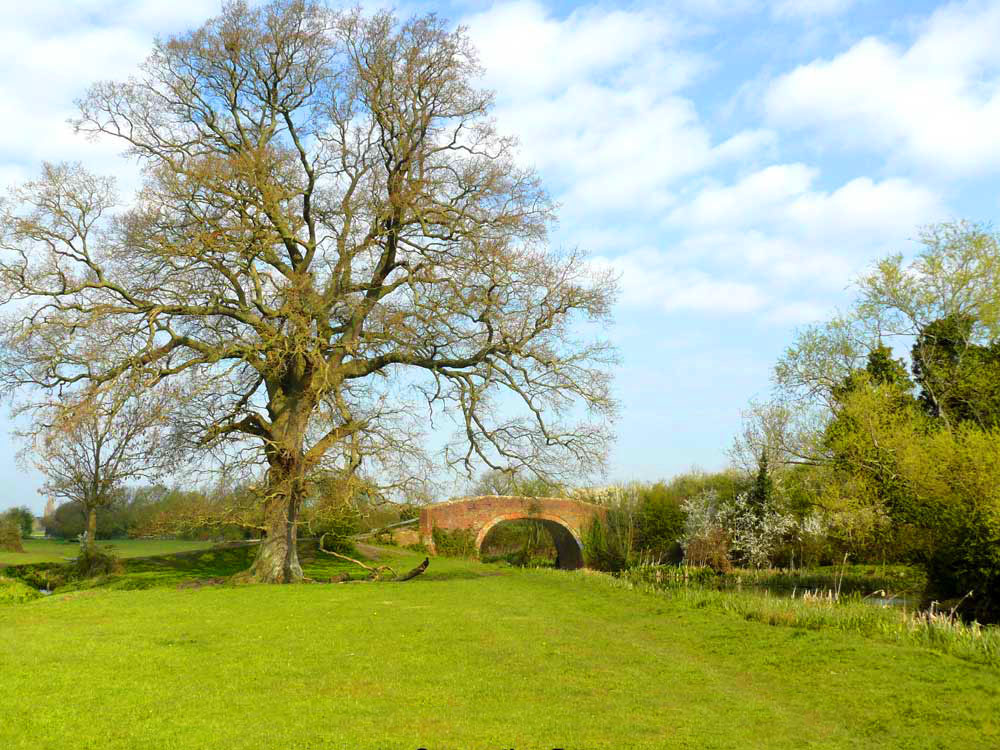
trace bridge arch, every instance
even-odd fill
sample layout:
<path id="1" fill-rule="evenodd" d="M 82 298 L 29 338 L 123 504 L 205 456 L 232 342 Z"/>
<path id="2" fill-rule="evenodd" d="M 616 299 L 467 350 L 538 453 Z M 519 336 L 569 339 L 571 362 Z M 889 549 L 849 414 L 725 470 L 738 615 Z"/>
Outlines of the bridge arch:
<path id="1" fill-rule="evenodd" d="M 532 498 L 516 496 L 480 496 L 466 498 L 425 506 L 420 510 L 420 538 L 431 552 L 435 552 L 433 534 L 435 528 L 450 531 L 462 529 L 473 532 L 477 554 L 491 529 L 503 523 L 518 520 L 533 520 L 541 522 L 552 537 L 558 554 L 557 563 L 560 568 L 568 569 L 584 567 L 582 536 L 595 517 L 602 517 L 607 513 L 604 508 L 585 502 L 568 498 Z"/>
<path id="2" fill-rule="evenodd" d="M 540 521 L 551 536 L 557 552 L 556 567 L 563 569 L 576 569 L 584 567 L 583 545 L 581 540 L 565 520 L 555 515 L 544 513 L 508 513 L 497 517 L 485 524 L 479 532 L 476 539 L 476 549 L 478 554 L 481 550 L 483 543 L 491 530 L 502 523 L 520 520 L 529 520 Z"/>

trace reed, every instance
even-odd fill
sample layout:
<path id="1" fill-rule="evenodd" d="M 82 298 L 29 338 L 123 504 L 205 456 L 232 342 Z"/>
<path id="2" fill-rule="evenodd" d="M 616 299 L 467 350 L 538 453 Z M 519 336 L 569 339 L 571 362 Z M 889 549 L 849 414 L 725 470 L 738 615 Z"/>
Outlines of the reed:
<path id="1" fill-rule="evenodd" d="M 962 622 L 953 610 L 939 611 L 933 606 L 926 610 L 916 610 L 872 603 L 858 593 L 838 594 L 836 588 L 795 590 L 795 596 L 776 596 L 767 591 L 725 590 L 702 585 L 703 573 L 681 570 L 661 570 L 633 571 L 621 576 L 592 573 L 592 579 L 605 585 L 655 594 L 695 608 L 710 607 L 734 614 L 748 621 L 813 630 L 829 628 L 887 640 L 921 646 L 974 662 L 1000 667 L 1000 627 Z"/>

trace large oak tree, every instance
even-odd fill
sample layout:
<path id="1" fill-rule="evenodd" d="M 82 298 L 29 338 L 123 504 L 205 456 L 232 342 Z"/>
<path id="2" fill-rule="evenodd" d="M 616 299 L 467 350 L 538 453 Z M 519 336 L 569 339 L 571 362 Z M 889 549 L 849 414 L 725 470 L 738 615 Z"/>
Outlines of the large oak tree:
<path id="1" fill-rule="evenodd" d="M 615 291 L 613 279 L 594 276 L 580 253 L 552 251 L 546 239 L 554 208 L 534 173 L 517 165 L 513 140 L 498 135 L 490 118 L 491 96 L 474 85 L 480 71 L 466 35 L 431 15 L 401 22 L 390 15 L 332 11 L 321 4 L 282 0 L 258 9 L 234 2 L 198 30 L 158 42 L 136 78 L 96 84 L 80 102 L 78 131 L 119 140 L 143 168 L 143 188 L 129 206 L 118 205 L 112 182 L 73 165 L 47 165 L 40 179 L 20 189 L 2 217 L 2 284 L 14 307 L 5 325 L 4 377 L 12 385 L 64 389 L 109 387 L 124 377 L 147 388 L 184 378 L 191 399 L 184 425 L 207 447 L 254 448 L 267 468 L 261 499 L 267 532 L 252 572 L 261 581 L 288 582 L 302 577 L 296 554 L 297 515 L 311 477 L 322 471 L 357 472 L 367 462 L 413 448 L 398 427 L 416 416 L 414 401 L 424 400 L 424 413 L 453 415 L 462 448 L 447 455 L 457 463 L 531 471 L 554 480 L 575 465 L 599 465 L 606 449 L 608 420 L 614 412 L 607 373 L 614 354 L 603 341 L 581 339 L 577 320 L 605 320 Z M 88 353 L 88 331 L 106 330 L 106 349 L 97 360 Z"/>

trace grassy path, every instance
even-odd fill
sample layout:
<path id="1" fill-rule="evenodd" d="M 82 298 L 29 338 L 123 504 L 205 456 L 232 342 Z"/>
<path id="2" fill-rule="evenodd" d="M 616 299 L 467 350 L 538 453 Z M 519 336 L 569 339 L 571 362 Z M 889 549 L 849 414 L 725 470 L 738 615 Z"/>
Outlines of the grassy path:
<path id="1" fill-rule="evenodd" d="M 428 574 L 409 583 L 76 592 L 29 604 L 0 608 L 0 748 L 300 748 L 304 750 L 382 748 L 617 748 L 987 747 L 1000 745 L 1000 671 L 929 652 L 837 632 L 772 627 L 639 592 L 611 589 L 585 574 L 508 570 L 436 558 Z"/>

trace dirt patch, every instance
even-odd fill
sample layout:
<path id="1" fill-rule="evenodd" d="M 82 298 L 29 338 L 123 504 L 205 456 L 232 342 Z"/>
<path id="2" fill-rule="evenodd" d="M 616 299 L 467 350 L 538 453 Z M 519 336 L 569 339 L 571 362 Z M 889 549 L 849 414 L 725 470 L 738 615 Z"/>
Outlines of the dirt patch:
<path id="1" fill-rule="evenodd" d="M 208 586 L 215 586 L 222 585 L 228 582 L 230 578 L 224 577 L 215 577 L 217 578 L 200 579 L 180 582 L 177 587 L 179 589 L 197 589 Z"/>

